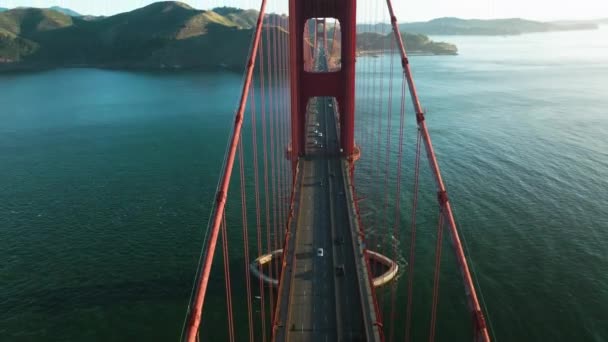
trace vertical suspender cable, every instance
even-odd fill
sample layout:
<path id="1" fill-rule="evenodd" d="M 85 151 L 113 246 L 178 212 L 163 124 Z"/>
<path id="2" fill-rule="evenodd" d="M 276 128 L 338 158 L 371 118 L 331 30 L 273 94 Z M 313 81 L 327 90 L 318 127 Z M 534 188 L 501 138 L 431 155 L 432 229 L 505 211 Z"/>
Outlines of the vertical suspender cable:
<path id="1" fill-rule="evenodd" d="M 200 324 L 210 273 L 220 228 L 225 208 L 226 200 L 233 168 L 236 152 L 238 142 L 241 136 L 242 123 L 252 77 L 260 39 L 266 5 L 266 0 L 262 0 L 250 54 L 246 69 L 246 75 L 238 108 L 235 117 L 234 126 L 230 141 L 225 165 L 222 174 L 216 195 L 216 206 L 214 211 L 209 239 L 207 241 L 203 259 L 203 265 L 200 276 L 197 280 L 196 288 L 193 300 L 189 307 L 185 338 L 191 342 L 195 341 Z"/>
<path id="2" fill-rule="evenodd" d="M 465 292 L 468 296 L 470 308 L 473 316 L 476 338 L 482 341 L 490 341 L 489 332 L 485 322 L 485 318 L 478 299 L 475 287 L 458 232 L 450 203 L 447 194 L 446 188 L 442 178 L 424 116 L 413 79 L 409 62 L 394 12 L 391 0 L 387 0 L 387 4 L 395 38 L 399 46 L 404 73 L 407 79 L 410 92 L 416 115 L 419 129 L 420 129 L 425 146 L 429 163 L 431 167 L 438 190 L 438 200 L 446 219 L 450 232 L 452 243 L 454 247 L 457 261 L 462 274 L 465 287 Z"/>
<path id="3" fill-rule="evenodd" d="M 437 232 L 437 237 L 435 253 L 435 263 L 434 272 L 433 291 L 431 313 L 431 319 L 429 341 L 433 342 L 435 339 L 437 308 L 439 299 L 439 283 L 441 264 L 442 245 L 443 239 L 443 226 L 444 216 L 440 208 L 439 222 Z"/>
<path id="4" fill-rule="evenodd" d="M 420 160 L 421 152 L 421 135 L 418 130 L 417 137 L 414 173 L 414 184 L 411 219 L 411 227 L 410 250 L 408 264 L 408 287 L 407 298 L 406 315 L 405 338 L 406 342 L 410 342 L 410 340 L 413 294 L 413 283 L 415 259 L 416 231 L 417 207 L 418 201 L 419 179 Z M 403 79 L 402 92 L 402 108 L 405 108 L 405 93 L 406 81 L 404 75 Z"/>
<path id="5" fill-rule="evenodd" d="M 275 181 L 276 181 L 275 172 L 275 158 L 274 154 L 275 150 L 274 131 L 275 112 L 273 91 L 272 87 L 273 83 L 273 76 L 274 72 L 273 67 L 274 56 L 272 52 L 271 24 L 270 22 L 266 30 L 267 46 L 266 44 L 267 70 L 268 75 L 267 84 L 267 91 L 269 102 L 269 119 L 270 165 L 270 171 L 271 175 L 270 182 L 270 193 L 272 200 L 271 204 L 272 212 L 272 234 L 271 243 L 269 247 L 269 253 L 276 249 L 277 229 L 277 201 Z M 275 276 L 278 275 L 278 269 L 275 262 L 271 262 L 271 267 L 274 266 L 274 272 Z"/>
<path id="6" fill-rule="evenodd" d="M 245 180 L 243 146 L 241 139 L 239 142 L 239 162 L 241 197 L 242 224 L 243 238 L 244 262 L 244 272 L 246 284 L 246 298 L 247 304 L 248 326 L 249 338 L 250 342 L 254 342 L 254 332 L 252 307 L 251 284 L 249 273 L 249 265 L 250 261 L 249 254 L 249 247 L 248 230 L 246 186 Z M 252 105 L 255 104 L 252 100 Z"/>
<path id="7" fill-rule="evenodd" d="M 273 15 L 271 18 L 272 22 L 270 26 L 272 29 L 272 48 L 273 52 L 272 57 L 272 70 L 271 77 L 273 86 L 271 90 L 274 95 L 274 100 L 272 104 L 274 108 L 274 118 L 273 122 L 274 130 L 274 138 L 272 147 L 273 151 L 273 156 L 275 167 L 275 178 L 274 182 L 276 183 L 274 197 L 275 195 L 275 209 L 277 212 L 277 221 L 274 239 L 275 245 L 275 249 L 278 249 L 282 238 L 283 216 L 281 194 L 280 169 L 280 161 L 277 156 L 280 144 L 279 141 L 280 133 L 278 121 L 279 119 L 279 106 L 280 96 L 278 96 L 278 88 L 279 90 L 277 79 L 278 70 L 277 29 L 276 22 L 277 16 Z M 276 262 L 277 268 L 276 273 L 278 277 L 278 265 Z"/>
<path id="8" fill-rule="evenodd" d="M 286 200 L 290 198 L 292 179 L 290 171 L 291 169 L 290 164 L 286 157 L 286 153 L 289 142 L 290 129 L 289 122 L 290 121 L 289 100 L 286 90 L 289 83 L 288 76 L 288 70 L 289 49 L 286 32 L 286 19 L 281 16 L 281 44 L 283 53 L 282 58 L 282 78 L 281 91 L 283 102 L 282 109 L 283 117 L 282 115 L 283 125 L 283 139 L 282 148 L 284 167 L 285 197 Z M 287 205 L 286 210 L 287 218 L 289 215 L 290 205 Z"/>
<path id="9" fill-rule="evenodd" d="M 400 239 L 400 214 L 401 210 L 400 206 L 401 192 L 401 182 L 403 151 L 403 146 L 405 119 L 405 109 L 402 105 L 400 112 L 398 149 L 396 177 L 395 208 L 395 215 L 393 227 L 391 243 L 394 261 L 398 260 L 397 243 Z M 397 281 L 393 281 L 391 288 L 391 302 L 390 322 L 389 341 L 393 341 L 396 319 L 396 299 Z M 388 104 L 389 118 L 391 115 L 393 104 L 393 82 L 394 60 L 393 55 L 395 46 L 394 41 L 391 41 L 390 68 L 389 87 Z"/>
<path id="10" fill-rule="evenodd" d="M 271 237 L 270 238 L 272 224 L 270 212 L 270 198 L 268 170 L 268 146 L 267 141 L 268 137 L 267 130 L 267 120 L 266 120 L 268 109 L 266 103 L 267 96 L 266 98 L 265 80 L 267 72 L 264 67 L 265 62 L 265 58 L 270 58 L 264 56 L 264 39 L 262 39 L 260 43 L 260 62 L 261 98 L 262 101 L 261 108 L 263 151 L 264 188 L 265 204 L 266 245 L 266 252 L 271 254 L 272 250 Z M 270 322 L 273 322 L 272 309 L 274 307 L 273 288 L 269 287 L 270 317 Z M 270 277 L 273 278 L 273 269 L 271 264 L 268 271 Z M 265 44 L 269 44 L 267 39 Z"/>
<path id="11" fill-rule="evenodd" d="M 281 55 L 279 42 L 280 36 L 279 21 L 278 23 L 279 15 L 274 15 L 274 35 L 273 39 L 275 48 L 275 74 L 274 76 L 275 80 L 276 104 L 275 102 L 276 109 L 275 113 L 276 117 L 276 145 L 275 149 L 277 170 L 277 179 L 278 189 L 277 194 L 279 206 L 279 230 L 277 238 L 277 248 L 282 245 L 282 242 L 284 238 L 285 218 L 285 202 L 283 193 L 284 189 L 284 182 L 282 181 L 283 173 L 283 164 L 281 156 L 282 137 L 283 133 L 282 128 L 281 110 L 282 98 L 280 93 L 281 85 L 280 79 Z"/>
<path id="12" fill-rule="evenodd" d="M 279 195 L 282 208 L 282 216 L 280 234 L 280 244 L 284 239 L 287 219 L 286 212 L 287 212 L 285 189 L 286 189 L 285 174 L 285 164 L 282 151 L 284 146 L 284 113 L 283 109 L 284 97 L 282 96 L 283 78 L 283 56 L 284 52 L 282 49 L 282 32 L 280 18 L 278 14 L 276 19 L 277 51 L 278 56 L 277 61 L 277 84 L 276 88 L 278 100 L 277 108 L 278 118 L 278 131 L 279 129 L 277 152 L 279 167 L 279 187 L 280 191 Z"/>
<path id="13" fill-rule="evenodd" d="M 229 262 L 228 240 L 227 233 L 227 227 L 225 214 L 224 212 L 222 223 L 221 225 L 222 243 L 223 258 L 226 296 L 226 300 L 228 320 L 229 341 L 234 342 L 235 338 L 232 300 L 231 283 L 230 275 Z"/>
<path id="14" fill-rule="evenodd" d="M 258 257 L 264 255 L 261 234 L 261 207 L 260 202 L 259 179 L 258 147 L 257 140 L 257 119 L 254 86 L 251 90 L 252 98 L 251 106 L 252 110 L 252 137 L 254 169 L 254 187 L 255 195 L 256 217 L 256 232 Z M 261 277 L 259 277 L 259 282 L 260 300 L 261 306 L 260 310 L 262 334 L 262 341 L 266 342 L 265 294 L 265 290 L 263 281 Z"/>

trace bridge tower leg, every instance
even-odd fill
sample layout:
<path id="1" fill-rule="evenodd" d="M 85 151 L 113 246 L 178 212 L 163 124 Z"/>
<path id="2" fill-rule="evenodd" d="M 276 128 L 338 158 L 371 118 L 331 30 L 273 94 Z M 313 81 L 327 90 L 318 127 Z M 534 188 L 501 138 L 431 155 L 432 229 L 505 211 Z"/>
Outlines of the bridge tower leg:
<path id="1" fill-rule="evenodd" d="M 345 156 L 352 156 L 355 151 L 354 131 L 355 93 L 355 64 L 356 42 L 356 0 L 289 0 L 290 36 L 291 127 L 292 140 L 291 145 L 292 160 L 296 160 L 300 156 L 304 155 L 305 150 L 306 118 L 306 107 L 310 98 L 318 96 L 326 96 L 335 97 L 337 101 L 340 120 L 340 144 Z M 337 18 L 341 28 L 341 70 L 332 72 L 307 72 L 304 68 L 304 29 L 307 20 L 313 18 Z"/>

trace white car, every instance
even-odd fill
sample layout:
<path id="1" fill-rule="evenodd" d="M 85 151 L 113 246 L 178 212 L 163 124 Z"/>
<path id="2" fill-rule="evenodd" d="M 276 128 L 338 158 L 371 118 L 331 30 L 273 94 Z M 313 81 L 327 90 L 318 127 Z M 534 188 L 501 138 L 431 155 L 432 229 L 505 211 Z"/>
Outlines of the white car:
<path id="1" fill-rule="evenodd" d="M 319 132 L 317 133 L 319 137 L 323 137 L 323 133 L 321 132 Z"/>
<path id="2" fill-rule="evenodd" d="M 323 248 L 318 248 L 317 251 L 317 256 L 322 257 L 324 256 L 324 252 Z"/>

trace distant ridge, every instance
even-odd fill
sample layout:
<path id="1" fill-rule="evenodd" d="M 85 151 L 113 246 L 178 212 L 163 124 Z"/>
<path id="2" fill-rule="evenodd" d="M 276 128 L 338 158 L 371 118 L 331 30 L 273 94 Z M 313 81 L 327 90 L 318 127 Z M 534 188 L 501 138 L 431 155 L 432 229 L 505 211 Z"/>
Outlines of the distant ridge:
<path id="1" fill-rule="evenodd" d="M 226 7 L 216 8 L 212 10 L 197 10 L 182 2 L 165 1 L 151 4 L 142 8 L 108 17 L 90 17 L 72 16 L 52 9 L 18 8 L 0 13 L 0 70 L 72 67 L 175 69 L 193 68 L 242 70 L 249 49 L 253 26 L 257 20 L 258 11 Z M 456 54 L 456 47 L 450 44 L 433 42 L 421 35 L 405 35 L 406 44 L 417 49 L 418 54 Z M 386 38 L 378 35 L 369 35 L 360 41 L 367 45 L 358 45 L 360 51 L 377 54 L 385 44 L 378 44 Z M 265 19 L 265 26 L 271 35 L 288 35 L 286 31 L 275 25 L 288 19 L 284 15 L 268 14 Z M 264 34 L 262 39 L 267 39 L 268 34 Z"/>
<path id="2" fill-rule="evenodd" d="M 82 16 L 82 15 L 70 9 L 57 6 L 52 6 L 54 7 L 47 8 L 49 9 L 57 11 L 67 15 L 72 16 L 78 17 Z M 0 7 L 0 12 L 4 12 L 9 10 L 8 8 L 4 8 Z M 22 8 L 29 8 L 27 7 L 19 7 Z"/>
<path id="3" fill-rule="evenodd" d="M 451 17 L 443 17 L 424 22 L 400 23 L 399 27 L 401 31 L 430 35 L 516 35 L 529 33 L 559 31 L 580 30 L 590 30 L 599 28 L 597 22 L 591 21 L 551 22 L 542 22 L 529 20 L 518 18 L 485 20 L 477 19 L 463 19 Z M 357 26 L 360 31 L 378 31 L 382 32 L 390 30 L 390 24 L 362 24 Z"/>
<path id="4" fill-rule="evenodd" d="M 212 11 L 197 10 L 181 2 L 164 1 L 156 3 L 128 12 L 108 17 L 83 18 L 48 9 L 24 8 L 13 9 L 0 13 L 0 70 L 65 67 L 147 68 L 220 68 L 241 69 L 249 47 L 252 32 L 249 18 L 251 14 L 245 11 L 227 17 Z M 279 29 L 267 28 L 274 31 Z"/>
<path id="5" fill-rule="evenodd" d="M 83 16 L 79 13 L 70 9 L 57 6 L 53 6 L 48 9 L 54 10 L 61 13 L 74 17 L 80 17 Z"/>

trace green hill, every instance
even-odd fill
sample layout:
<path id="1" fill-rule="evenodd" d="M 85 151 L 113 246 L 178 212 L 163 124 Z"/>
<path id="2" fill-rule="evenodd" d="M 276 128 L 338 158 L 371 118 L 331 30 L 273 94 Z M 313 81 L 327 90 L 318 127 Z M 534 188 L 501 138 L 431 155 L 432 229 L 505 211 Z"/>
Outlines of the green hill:
<path id="1" fill-rule="evenodd" d="M 252 33 L 251 22 L 252 13 L 247 10 L 225 16 L 213 11 L 196 10 L 181 2 L 159 2 L 130 12 L 93 20 L 69 16 L 55 11 L 42 9 L 15 9 L 0 13 L 0 69 L 90 66 L 114 68 L 243 68 Z M 288 34 L 276 28 L 267 28 L 275 34 Z"/>
<path id="2" fill-rule="evenodd" d="M 53 6 L 49 8 L 49 9 L 65 14 L 74 17 L 78 17 L 82 16 L 81 14 L 77 12 L 67 8 L 65 8 L 58 6 Z"/>
<path id="3" fill-rule="evenodd" d="M 522 18 L 499 19 L 486 20 L 474 19 L 464 19 L 449 17 L 445 17 L 423 22 L 401 23 L 399 27 L 401 31 L 430 35 L 516 35 L 528 33 L 558 31 L 598 29 L 597 23 L 590 21 L 566 22 L 543 22 L 521 19 Z M 390 24 L 380 24 L 372 25 L 368 24 L 358 25 L 359 31 L 374 32 L 386 32 L 390 30 Z"/>
<path id="4" fill-rule="evenodd" d="M 434 42 L 427 36 L 420 34 L 413 34 L 402 32 L 402 38 L 409 54 L 421 54 L 444 55 L 456 55 L 458 51 L 456 45 L 443 42 Z M 357 35 L 357 49 L 360 54 L 377 54 L 387 52 L 391 47 L 391 43 L 394 39 L 393 33 L 389 33 L 385 35 L 372 32 L 365 32 Z"/>
<path id="5" fill-rule="evenodd" d="M 0 13 L 0 70 L 65 67 L 146 68 L 202 68 L 207 69 L 226 68 L 239 70 L 243 68 L 257 16 L 257 11 L 223 7 L 208 11 L 198 10 L 179 2 L 166 1 L 154 3 L 142 8 L 108 17 L 97 17 L 93 18 L 72 16 L 50 9 L 23 8 L 14 9 Z M 289 33 L 271 24 L 286 20 L 284 16 L 273 14 L 266 16 L 267 29 L 271 35 L 286 35 Z M 416 45 L 421 49 L 429 51 L 440 48 L 425 37 L 423 44 Z M 368 44 L 378 44 L 386 37 L 375 37 L 379 42 Z"/>
<path id="6" fill-rule="evenodd" d="M 45 41 L 44 37 L 46 32 L 55 31 L 63 28 L 67 28 L 73 25 L 72 17 L 63 14 L 52 10 L 42 9 L 19 8 L 0 13 L 0 63 L 15 62 L 21 61 L 29 56 L 33 56 L 40 51 L 41 43 Z"/>
<path id="7" fill-rule="evenodd" d="M 57 6 L 54 6 L 47 9 L 53 10 L 70 16 L 78 17 L 82 16 L 82 15 L 70 9 Z M 10 9 L 0 7 L 0 12 L 8 11 Z"/>
<path id="8" fill-rule="evenodd" d="M 219 7 L 211 10 L 229 19 L 234 23 L 238 25 L 242 28 L 253 28 L 256 24 L 259 12 L 255 10 L 245 10 L 237 8 L 229 7 Z"/>

